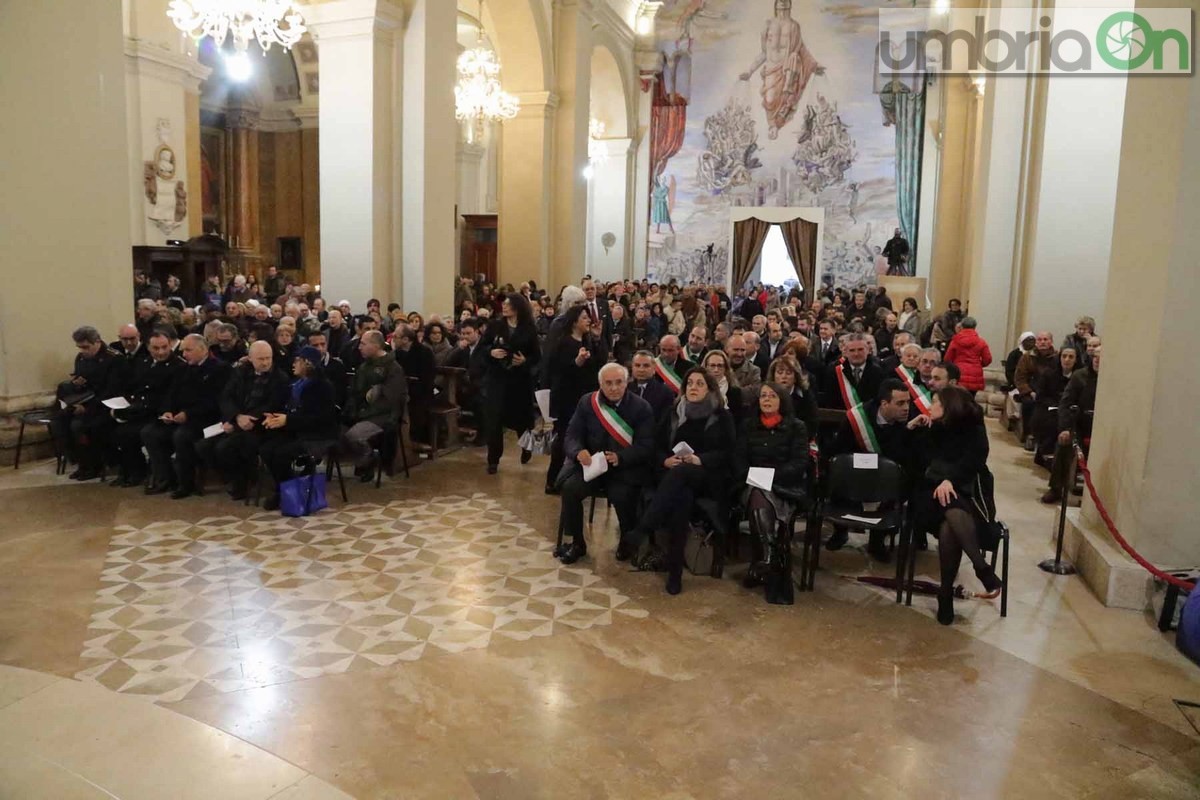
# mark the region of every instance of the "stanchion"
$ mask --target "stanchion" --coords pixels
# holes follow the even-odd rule
[[[1075,443],[1073,441],[1070,456],[1072,465],[1067,478],[1061,488],[1061,495],[1056,546],[1056,552],[1053,559],[1046,559],[1037,564],[1040,570],[1057,575],[1071,575],[1076,574],[1077,570],[1071,562],[1062,558],[1065,524],[1065,519],[1068,506],[1068,499],[1075,484],[1077,463]],[[1066,457],[1063,453],[1059,453],[1056,458]]]

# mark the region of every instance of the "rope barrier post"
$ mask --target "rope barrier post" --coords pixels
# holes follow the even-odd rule
[[[1066,480],[1061,488],[1061,495],[1055,557],[1051,559],[1046,559],[1037,564],[1040,570],[1057,575],[1072,575],[1077,573],[1075,566],[1069,561],[1064,561],[1062,557],[1065,527],[1065,521],[1070,493],[1074,486],[1076,478],[1078,443],[1073,440],[1071,454],[1072,463]],[[1066,455],[1061,453],[1055,458],[1062,458]]]

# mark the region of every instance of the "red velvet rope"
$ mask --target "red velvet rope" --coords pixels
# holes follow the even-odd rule
[[[1126,553],[1154,576],[1183,590],[1189,592],[1195,588],[1195,583],[1184,580],[1169,574],[1154,566],[1129,545],[1117,529],[1111,517],[1099,497],[1094,486],[1085,458],[1080,447],[1076,444],[1075,451],[1079,467],[1084,477],[1086,486],[1095,505],[1110,534]]]

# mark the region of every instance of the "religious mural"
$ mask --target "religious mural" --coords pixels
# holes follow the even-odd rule
[[[648,273],[653,279],[724,281],[732,206],[822,207],[825,211],[823,263],[817,271],[836,285],[871,283],[889,267],[881,252],[897,227],[915,244],[924,87],[879,79],[876,74],[877,12],[882,0],[667,0],[658,18],[660,71],[652,86],[651,139],[651,198]]]

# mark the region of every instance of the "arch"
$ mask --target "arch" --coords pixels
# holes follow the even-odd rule
[[[637,102],[636,77],[631,46],[622,42],[615,34],[602,24],[593,29],[592,71],[591,75],[593,108],[601,97],[614,94],[619,88],[623,114],[615,128],[609,120],[603,120],[609,125],[608,136],[615,138],[636,138]],[[597,84],[604,88],[598,91]]]
[[[488,0],[484,8],[485,21],[493,25],[489,30],[503,66],[503,82],[508,92],[521,93],[552,91],[554,86],[553,61],[550,55],[550,28],[545,7],[540,0]]]
[[[605,124],[607,138],[626,138],[630,136],[630,116],[628,106],[628,99],[619,62],[612,51],[606,44],[599,43],[594,46],[591,61],[590,100],[590,117]]]

